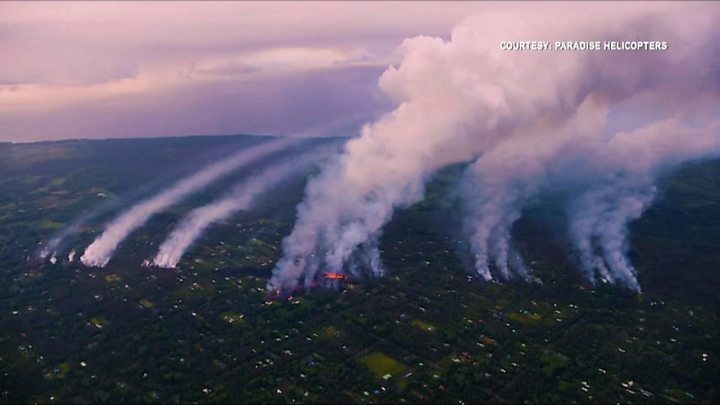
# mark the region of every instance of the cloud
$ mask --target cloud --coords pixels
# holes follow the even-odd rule
[[[183,99],[196,92],[203,95],[205,102],[200,109],[206,113],[213,107],[226,111],[227,93],[233,93],[236,104],[251,105],[256,94],[266,91],[279,97],[268,104],[285,104],[289,109],[268,108],[265,112],[255,108],[252,114],[224,114],[200,125],[192,123],[193,133],[300,132],[322,124],[321,106],[332,102],[322,95],[339,96],[363,111],[343,112],[349,117],[333,116],[336,121],[351,121],[349,115],[373,116],[374,112],[386,108],[386,100],[378,98],[374,91],[381,68],[397,60],[393,51],[404,37],[419,34],[444,35],[455,23],[470,13],[501,7],[494,4],[452,3],[308,3],[286,2],[254,3],[249,2],[179,3],[171,6],[166,3],[3,3],[0,7],[0,51],[7,62],[0,66],[0,139],[17,141],[77,137],[98,137],[176,135],[188,133],[173,122],[176,116],[197,116],[198,106]],[[296,104],[285,102],[282,97],[300,88],[297,82],[310,77],[317,87],[304,89],[305,93],[292,96],[318,105],[313,116],[297,122],[292,117]],[[377,75],[363,75],[361,85],[339,81],[322,84],[322,79],[329,75],[341,76],[348,69],[360,72],[376,71]],[[246,124],[261,117],[265,125]],[[358,126],[346,130],[348,135],[357,132]]]
[[[712,58],[720,36],[720,16],[702,5],[659,4],[653,7],[632,5],[619,8],[572,6],[528,10],[505,10],[479,15],[455,27],[450,40],[425,35],[409,39],[401,45],[402,62],[385,70],[379,82],[382,89],[399,107],[364,127],[361,137],[349,141],[343,154],[308,185],[294,229],[283,243],[284,253],[267,288],[274,290],[312,284],[318,273],[351,271],[363,268],[372,275],[383,274],[378,247],[383,227],[391,218],[395,209],[411,206],[423,197],[425,181],[441,168],[454,163],[470,163],[460,186],[465,208],[464,232],[475,259],[475,271],[486,280],[528,276],[529,270],[514,247],[510,229],[532,197],[549,186],[565,186],[575,198],[569,209],[576,247],[595,256],[585,274],[601,273],[635,290],[640,288],[627,255],[627,224],[640,216],[654,198],[654,180],[660,170],[669,170],[680,162],[712,156],[720,149],[717,116],[718,88],[705,79],[719,73]],[[669,41],[668,52],[510,52],[500,49],[499,42],[527,40],[559,41],[571,38],[605,41],[631,39]],[[613,122],[614,130],[608,131],[608,116],[619,117],[618,108],[634,108],[640,121]],[[589,222],[583,217],[586,211],[592,213]],[[599,260],[606,268],[596,268]]]

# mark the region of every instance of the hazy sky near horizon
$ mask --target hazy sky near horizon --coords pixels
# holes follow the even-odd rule
[[[85,137],[92,138],[251,133],[266,134],[351,135],[364,123],[391,109],[392,104],[377,87],[377,79],[394,60],[394,51],[404,38],[422,34],[448,37],[453,26],[467,16],[483,11],[490,3],[338,3],[166,2],[58,2],[1,2],[0,7],[0,109],[0,141],[29,141]]]
[[[518,1],[504,4],[485,2],[270,2],[264,3],[242,2],[0,2],[0,110],[0,141],[32,141],[56,139],[167,136],[202,134],[223,134],[354,135],[363,123],[393,109],[393,102],[381,92],[376,83],[385,68],[399,60],[397,48],[405,38],[427,35],[449,38],[453,27],[467,18],[494,10],[528,6]],[[531,6],[553,15],[572,5],[544,4]],[[585,4],[588,13],[608,7],[603,4]]]

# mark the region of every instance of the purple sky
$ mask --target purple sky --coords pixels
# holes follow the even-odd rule
[[[31,141],[55,139],[250,133],[265,134],[353,135],[363,123],[391,110],[394,104],[378,89],[377,80],[386,67],[397,61],[396,49],[403,39],[421,34],[448,37],[454,25],[466,18],[501,6],[491,3],[458,2],[338,3],[164,2],[97,3],[93,2],[26,3],[0,2],[0,108],[0,141]]]
[[[505,33],[510,26],[495,26],[497,14],[509,12],[517,26],[527,25],[530,15],[542,15],[549,33],[554,29],[551,20],[572,18],[570,14],[587,15],[637,13],[642,22],[657,9],[674,6],[668,3],[616,2],[607,3],[439,2],[164,2],[2,2],[0,9],[0,141],[30,141],[73,138],[100,138],[252,133],[318,136],[356,134],[362,124],[394,109],[394,103],[377,87],[381,72],[400,61],[399,46],[404,39],[424,35],[449,39],[454,26],[479,16],[488,27]],[[692,29],[692,24],[678,24],[678,30]],[[708,13],[714,8],[706,3]]]

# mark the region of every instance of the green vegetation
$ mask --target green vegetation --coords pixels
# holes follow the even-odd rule
[[[542,316],[536,313],[529,313],[525,311],[524,313],[519,312],[515,312],[507,314],[507,318],[515,322],[520,323],[524,325],[533,325],[537,323],[542,320]]]
[[[50,370],[47,370],[43,375],[46,380],[64,379],[70,371],[71,371],[72,367],[70,363],[66,361],[66,362],[61,363],[55,367]]]
[[[435,326],[431,323],[416,319],[412,321],[412,325],[413,325],[419,328],[424,331],[428,332],[429,333],[434,333],[435,331]]]
[[[322,288],[289,300],[269,301],[264,289],[285,235],[289,234],[304,184],[287,184],[252,212],[243,212],[209,230],[172,271],[140,266],[187,211],[212,200],[247,173],[237,173],[156,217],[119,247],[117,255],[105,269],[87,269],[76,260],[112,214],[217,158],[256,141],[253,137],[199,138],[59,142],[0,146],[0,403],[35,402],[446,402],[599,402],[603,403],[720,402],[720,249],[720,161],[691,165],[661,181],[662,196],[646,215],[632,225],[631,256],[639,271],[643,294],[637,296],[615,286],[599,285],[592,289],[580,275],[568,251],[562,210],[557,207],[558,196],[541,196],[513,229],[519,248],[542,283],[485,284],[466,273],[464,245],[453,229],[457,207],[445,196],[463,167],[445,169],[428,187],[428,198],[416,206],[398,212],[385,230],[381,245],[387,277],[346,282],[342,291]],[[111,208],[86,222],[57,254],[57,264],[35,260],[33,255],[57,228],[106,203]],[[70,249],[76,249],[75,262],[66,261]]]
[[[56,230],[61,228],[64,224],[60,222],[45,220],[40,224],[40,228],[44,230]]]
[[[221,317],[224,321],[230,324],[235,325],[239,325],[243,323],[244,321],[244,315],[235,312],[229,311],[222,314]]]
[[[406,366],[389,356],[381,352],[372,352],[360,358],[359,362],[363,364],[378,378],[384,378],[388,376],[396,377],[406,370]]]
[[[561,354],[550,351],[546,351],[541,354],[540,359],[542,366],[542,371],[546,376],[551,377],[561,370],[568,366],[568,361],[567,357]]]
[[[323,327],[320,332],[320,336],[321,336],[326,339],[336,339],[340,337],[341,333],[336,326],[331,325],[329,326]]]
[[[116,274],[107,274],[109,275],[105,275],[104,279],[109,283],[116,283],[122,281],[122,278]]]
[[[153,307],[154,307],[154,305],[151,301],[146,298],[144,298],[139,301],[139,304],[143,306],[144,308],[149,309]]]
[[[90,325],[98,329],[102,329],[102,328],[107,326],[108,322],[105,318],[100,316],[92,317],[89,321],[89,325]]]

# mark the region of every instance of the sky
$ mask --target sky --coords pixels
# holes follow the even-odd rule
[[[405,38],[424,35],[448,38],[453,26],[468,17],[502,6],[484,2],[331,2],[156,2],[0,2],[0,110],[0,141],[23,142],[75,138],[144,137],[242,133],[317,136],[357,134],[362,125],[393,109],[394,103],[379,90],[378,80],[385,68],[398,61],[397,48]]]
[[[0,141],[24,142],[74,138],[148,137],[238,133],[308,136],[354,136],[363,126],[395,108],[397,104],[380,89],[378,81],[385,69],[400,62],[402,40],[422,35],[450,39],[453,28],[472,18],[529,8],[536,14],[551,18],[571,12],[591,15],[631,9],[654,9],[667,7],[667,3],[601,3],[447,2],[327,2],[190,2],[75,2],[0,2]],[[521,12],[516,23],[522,25]]]

